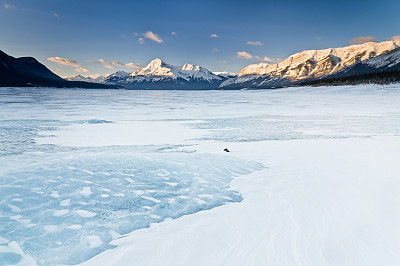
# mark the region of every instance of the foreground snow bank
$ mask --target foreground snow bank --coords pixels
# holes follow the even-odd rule
[[[229,144],[230,156],[237,156],[247,160],[254,160],[265,164],[269,168],[249,175],[241,177],[233,181],[232,188],[241,192],[244,199],[241,203],[232,203],[210,210],[153,225],[149,228],[139,230],[113,241],[116,248],[102,253],[81,265],[400,265],[400,168],[397,160],[400,154],[400,137],[395,137],[381,138],[274,141]],[[202,142],[197,151],[210,153],[225,148],[226,143],[212,142]]]

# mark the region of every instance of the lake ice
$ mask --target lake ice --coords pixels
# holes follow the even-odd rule
[[[268,168],[268,164],[236,158],[234,151],[226,154],[222,149],[232,144],[273,140],[367,138],[375,136],[400,136],[400,115],[398,107],[400,89],[395,85],[385,86],[364,86],[325,88],[295,88],[267,91],[133,91],[0,88],[0,204],[0,264],[32,264],[47,265],[80,263],[103,251],[114,247],[110,242],[119,236],[164,220],[209,209],[232,202],[239,202],[243,199],[240,193],[230,188],[230,182],[235,178]],[[211,153],[199,152],[196,147],[205,143],[216,150]]]

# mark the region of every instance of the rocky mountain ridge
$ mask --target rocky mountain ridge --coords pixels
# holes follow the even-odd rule
[[[354,45],[338,48],[332,48],[321,50],[309,50],[294,54],[278,64],[269,65],[271,64],[262,63],[250,65],[241,70],[239,77],[247,75],[268,75],[272,77],[276,77],[279,76],[293,81],[311,78],[315,78],[331,74],[345,67],[386,53],[400,47],[400,41],[386,41],[388,42],[374,43],[371,42],[358,45]]]
[[[272,64],[262,63],[250,65],[241,70],[238,77],[229,79],[220,84],[220,88],[224,89],[247,88],[275,88],[287,86],[299,83],[303,80],[309,80],[329,76],[343,69],[374,58],[379,58],[384,55],[399,48],[400,46],[400,41],[389,41],[378,43],[367,43],[359,45],[353,45],[345,47],[320,50],[309,50],[294,54],[278,64]]]

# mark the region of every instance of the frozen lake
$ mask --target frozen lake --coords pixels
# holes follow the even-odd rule
[[[232,180],[261,172],[268,172],[273,163],[257,157],[267,153],[258,143],[277,143],[276,152],[287,150],[287,161],[280,159],[275,164],[282,169],[288,165],[301,166],[301,161],[290,160],[290,149],[284,146],[291,141],[306,141],[308,146],[298,146],[297,152],[306,153],[319,145],[320,141],[332,140],[349,141],[346,147],[355,147],[353,140],[360,141],[376,138],[390,138],[398,142],[400,134],[400,89],[398,85],[372,86],[292,88],[278,90],[240,91],[149,91],[0,88],[0,95],[0,228],[0,264],[45,265],[81,263],[104,251],[113,249],[117,244],[111,242],[128,233],[161,222],[236,202],[241,202],[246,198],[240,190],[231,187]],[[396,192],[399,184],[390,179],[391,188],[387,201],[394,204],[400,202]],[[243,156],[234,150],[251,146],[252,156]],[[399,247],[394,247],[390,254],[398,258]],[[289,174],[284,184],[296,183]],[[293,173],[302,174],[301,170],[293,168]],[[229,148],[232,152],[224,153],[223,148]],[[393,217],[398,218],[399,213],[392,213]],[[302,170],[311,167],[304,164]],[[306,262],[316,263],[312,258]]]

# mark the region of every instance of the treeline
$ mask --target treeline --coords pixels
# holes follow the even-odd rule
[[[400,82],[400,70],[396,70],[392,71],[387,71],[371,73],[358,74],[350,76],[344,77],[331,78],[323,79],[318,79],[301,82],[298,86],[322,86],[329,85],[334,86],[345,85],[368,84],[388,84],[398,82]]]

